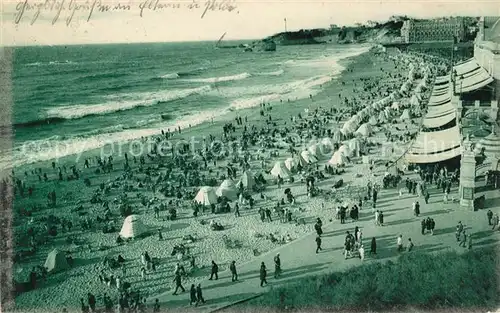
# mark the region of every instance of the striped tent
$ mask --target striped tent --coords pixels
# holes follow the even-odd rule
[[[484,147],[484,152],[486,156],[493,157],[497,155],[500,155],[500,137],[494,130],[491,134],[481,139],[478,143],[475,148],[475,150],[478,154]]]

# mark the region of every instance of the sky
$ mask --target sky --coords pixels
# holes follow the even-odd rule
[[[288,30],[327,27],[331,24],[344,25],[352,25],[357,22],[363,23],[369,20],[383,21],[394,15],[406,15],[419,18],[445,16],[467,16],[500,15],[500,6],[498,0],[483,1],[463,0],[430,1],[426,0],[375,1],[371,0],[358,1],[278,0],[211,0],[209,9],[204,13],[208,0],[2,0],[0,44],[6,46],[84,44],[136,42],[162,42],[216,40],[226,32],[225,40],[250,39],[262,38],[285,30],[285,17]],[[108,11],[102,12],[108,6]]]

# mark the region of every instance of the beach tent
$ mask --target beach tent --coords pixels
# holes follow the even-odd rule
[[[333,151],[334,147],[334,143],[331,138],[326,137],[321,140],[322,151],[326,152],[330,152]]]
[[[215,190],[213,187],[205,186],[201,187],[199,191],[195,197],[194,200],[198,203],[205,206],[209,206],[212,204],[217,204],[217,200],[218,198]]]
[[[360,136],[366,137],[370,136],[371,132],[371,128],[369,124],[367,123],[365,123],[361,125],[356,132],[357,135],[362,135]]]
[[[311,145],[308,149],[308,150],[312,155],[318,159],[320,159],[322,156],[322,150],[320,144],[316,144],[318,143]]]
[[[388,119],[385,113],[385,111],[381,111],[378,116],[378,120],[380,124],[386,123]]]
[[[395,110],[399,110],[400,109],[400,105],[399,102],[393,102],[391,106],[391,108]]]
[[[360,155],[361,147],[361,140],[358,138],[353,138],[348,142],[348,146],[351,153],[351,155],[359,156]]]
[[[146,229],[146,228],[140,219],[138,215],[130,215],[125,218],[123,225],[119,234],[121,238],[131,238],[138,237],[145,233]]]
[[[401,115],[400,118],[401,121],[410,120],[411,118],[410,111],[407,109],[405,109]]]
[[[277,177],[279,176],[284,179],[292,176],[290,171],[288,170],[283,161],[277,161],[272,169],[270,173],[272,176]]]
[[[293,159],[295,158],[290,157],[285,160],[285,164],[286,168],[290,171],[293,171],[299,164],[299,162],[297,158]]]
[[[338,151],[348,157],[351,155],[351,152],[348,146],[344,144],[339,148],[339,150]]]
[[[338,166],[346,164],[348,161],[347,157],[342,153],[340,151],[336,151],[328,162],[329,164]]]
[[[238,197],[238,190],[236,186],[232,180],[229,179],[225,179],[227,180],[224,180],[216,191],[216,195],[220,197],[224,196],[225,197],[230,200],[236,200]]]
[[[53,249],[48,255],[45,262],[44,266],[47,270],[49,272],[55,272],[67,269],[70,267],[68,263],[66,258],[65,253],[57,249]]]
[[[410,104],[413,106],[417,106],[417,108],[420,104],[420,103],[416,95],[413,95],[410,100]]]
[[[371,116],[368,123],[373,126],[377,125],[378,123],[378,121],[376,117],[375,116]]]
[[[244,171],[237,185],[238,187],[241,186],[245,189],[252,189],[255,184],[255,179],[253,173],[252,173],[249,171]]]
[[[314,163],[318,161],[318,159],[312,153],[307,150],[303,150],[300,155],[304,161],[308,164]]]
[[[339,143],[343,140],[344,136],[342,132],[340,130],[336,130],[333,134],[333,142],[335,143]]]

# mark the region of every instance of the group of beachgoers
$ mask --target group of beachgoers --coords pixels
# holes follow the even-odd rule
[[[90,198],[80,202],[70,214],[57,211],[62,195],[53,190],[47,196],[47,207],[54,208],[51,212],[56,218],[40,223],[31,216],[42,210],[45,204],[32,202],[31,207],[22,207],[24,221],[32,239],[28,245],[37,250],[44,243],[35,239],[46,236],[47,229],[52,229],[51,236],[76,237],[75,232],[90,232],[107,229],[117,220],[142,210],[152,212],[157,220],[166,215],[166,221],[176,220],[182,208],[190,208],[195,218],[211,217],[210,228],[224,231],[224,226],[214,220],[213,214],[233,212],[236,223],[242,209],[253,213],[264,223],[294,223],[299,226],[301,210],[296,209],[298,200],[289,188],[281,200],[276,201],[274,207],[262,206],[267,201],[266,188],[275,183],[280,188],[296,182],[305,187],[307,196],[313,197],[322,191],[313,182],[334,176],[340,176],[346,171],[340,166],[328,164],[323,168],[316,162],[300,162],[288,170],[293,174],[286,178],[270,174],[269,165],[284,145],[293,158],[300,156],[301,143],[327,137],[333,142],[327,153],[339,150],[343,143],[356,138],[363,142],[354,155],[345,155],[349,159],[368,154],[378,144],[365,136],[359,137],[354,129],[373,115],[397,101],[404,102],[412,95],[411,90],[400,90],[401,82],[405,78],[413,84],[419,79],[428,81],[447,70],[446,63],[411,54],[381,54],[377,57],[394,64],[394,70],[380,69],[386,79],[361,78],[353,82],[353,93],[339,93],[340,106],[328,108],[319,107],[281,122],[272,118],[272,107],[270,103],[261,105],[261,118],[264,122],[258,126],[244,116],[223,125],[221,135],[208,134],[197,147],[184,144],[172,145],[171,151],[164,151],[163,141],[171,140],[182,142],[182,128],[162,130],[160,135],[142,139],[150,148],[141,156],[124,155],[122,168],[118,168],[120,161],[118,157],[88,157],[78,164],[65,165],[52,162],[49,168],[38,167],[23,173],[12,172],[15,197],[30,198],[39,191],[36,183],[46,184],[57,181],[84,180]],[[342,204],[334,206],[336,211],[335,217],[343,224],[348,217],[357,222],[364,202],[371,204],[376,224],[383,226],[383,212],[376,209],[377,194],[384,182],[370,181],[366,186],[366,198],[349,199],[356,204]],[[200,186],[215,186],[227,179],[234,179],[251,170],[255,172],[250,179],[252,187],[241,181],[237,185],[237,199],[221,198],[208,206],[192,201]],[[406,182],[409,193],[426,194],[426,183],[440,186],[449,193],[450,183],[457,180],[456,173],[448,173],[446,169],[434,168],[420,171],[421,182]],[[133,290],[130,282],[121,281],[117,288],[119,296],[117,303],[120,312],[128,308],[141,311],[146,305],[139,290]],[[408,128],[396,129],[389,120],[377,124],[386,139],[407,144],[416,134]],[[345,258],[363,248],[361,232],[357,226],[353,234],[347,234],[345,244]],[[135,274],[145,280],[149,271],[155,271],[157,266],[170,266],[166,264],[158,264],[146,253],[141,256],[141,270]],[[191,284],[190,303],[199,305],[205,302],[199,284]],[[176,294],[179,289],[184,290],[182,283],[185,272],[177,262],[173,280]],[[315,224],[317,252],[321,251],[322,221],[318,218]],[[82,311],[95,311],[95,297],[89,293],[87,302],[81,301]],[[67,226],[72,213],[80,219],[80,230]],[[266,268],[263,263],[260,272],[261,285],[266,285]],[[185,249],[176,262],[194,259]],[[289,242],[293,239],[287,234],[280,240],[275,237],[276,244]],[[103,297],[106,310],[111,307],[110,296]],[[384,99],[373,104],[368,112],[366,103],[375,99]],[[376,241],[373,237],[370,254],[376,254]],[[332,131],[332,123],[343,127]],[[233,263],[233,280],[238,280]],[[140,203],[139,208],[133,208],[132,203]],[[159,240],[163,239],[162,232],[158,230]],[[409,69],[411,75],[405,75],[404,70]],[[92,179],[100,182],[96,187]],[[282,269],[279,264],[277,277]],[[339,179],[338,189],[343,185]],[[260,194],[255,199],[251,194]],[[398,114],[399,108],[391,114]],[[303,142],[297,144],[297,137]],[[364,259],[364,253],[358,252]],[[238,147],[232,146],[237,141]]]

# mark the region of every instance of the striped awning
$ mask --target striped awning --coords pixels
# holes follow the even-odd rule
[[[462,149],[461,145],[456,147],[449,150],[437,152],[437,153],[421,155],[417,154],[407,153],[405,156],[406,161],[409,163],[420,164],[424,164],[435,163],[445,161],[454,158],[462,154]]]
[[[455,70],[457,76],[460,76],[474,71],[481,67],[480,66],[474,58],[465,61],[455,66],[454,67],[454,72]]]
[[[484,153],[487,155],[491,156],[500,155],[500,138],[497,134],[493,133],[491,133],[491,134],[481,139],[476,146],[475,150],[479,152],[480,151],[484,148]]]
[[[410,154],[419,155],[430,155],[442,152],[445,152],[455,148],[461,146],[461,138],[458,126],[453,127],[445,130],[430,132],[420,132],[411,147],[408,151]]]

